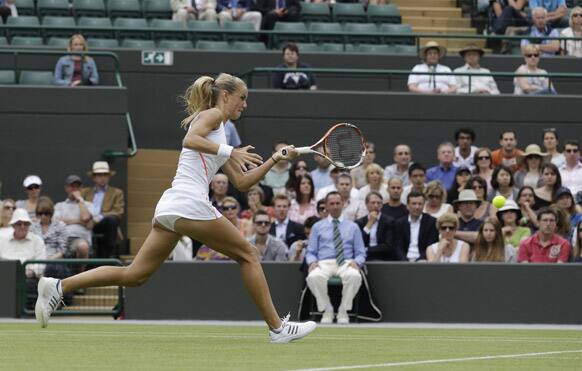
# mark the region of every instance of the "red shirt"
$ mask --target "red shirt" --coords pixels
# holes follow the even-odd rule
[[[568,262],[571,250],[571,244],[565,239],[556,234],[554,234],[550,242],[544,247],[539,240],[539,232],[524,240],[520,244],[518,254],[518,262],[545,263]]]
[[[492,152],[492,164],[494,168],[495,168],[502,164],[509,167],[513,172],[517,171],[520,167],[517,161],[518,156],[523,155],[523,151],[519,150],[516,147],[510,157],[505,157],[505,153],[502,149],[498,149]]]

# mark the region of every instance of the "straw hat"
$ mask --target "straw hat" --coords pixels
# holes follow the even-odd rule
[[[519,159],[522,163],[528,156],[532,156],[536,155],[539,156],[543,159],[549,155],[550,154],[542,152],[540,146],[536,144],[531,144],[526,147],[525,151],[522,156],[520,154]]]
[[[108,174],[112,176],[116,174],[116,172],[115,171],[111,171],[109,165],[106,161],[97,161],[93,163],[92,170],[86,173],[89,175],[104,174]]]
[[[429,41],[420,49],[419,53],[419,57],[424,60],[426,56],[426,52],[430,49],[437,49],[439,52],[439,58],[443,58],[446,54],[447,50],[444,46],[439,45],[438,42],[434,41]]]
[[[475,51],[479,52],[480,56],[483,56],[484,52],[485,53],[484,49],[481,48],[474,44],[469,44],[463,48],[459,51],[459,53],[463,58],[464,56],[464,54],[469,51]]]
[[[459,195],[458,199],[453,201],[454,205],[455,204],[463,202],[474,202],[478,203],[482,202],[477,197],[474,191],[467,189],[463,189],[459,194]]]

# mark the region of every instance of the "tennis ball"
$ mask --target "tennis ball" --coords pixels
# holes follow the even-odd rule
[[[499,195],[495,197],[494,197],[492,201],[492,204],[498,209],[502,208],[505,204],[506,202],[506,198],[503,196]]]

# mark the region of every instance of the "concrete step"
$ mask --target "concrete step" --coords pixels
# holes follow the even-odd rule
[[[137,192],[162,192],[169,188],[170,188],[173,177],[169,178],[154,178],[128,177],[128,193]]]
[[[413,27],[413,33],[428,33],[451,34],[476,34],[476,29],[467,27],[468,28],[462,27]]]
[[[128,207],[134,207],[149,206],[157,204],[163,191],[142,192],[134,191],[128,191],[128,199],[127,203]]]
[[[171,180],[175,176],[177,167],[177,163],[169,164],[150,164],[141,163],[137,164],[128,164],[128,178],[165,178]]]
[[[462,17],[462,12],[460,8],[444,7],[417,7],[403,6],[399,8],[402,17],[414,16],[435,17]]]
[[[110,296],[102,295],[90,295],[84,294],[86,295],[75,295],[73,298],[73,306],[92,307],[99,306],[112,308],[117,304],[119,299],[117,295],[108,295]]]
[[[60,308],[60,311],[66,312],[71,311],[83,311],[87,312],[91,311],[98,312],[112,311],[114,307],[117,302],[114,305],[110,306],[88,306],[72,305]]]
[[[155,205],[151,205],[146,207],[128,207],[128,223],[140,223],[151,222],[155,209]]]
[[[463,18],[441,17],[435,17],[413,16],[402,17],[402,23],[411,25],[413,27],[457,27],[466,28],[471,26],[471,22],[470,19]]]
[[[136,155],[128,160],[128,166],[131,166],[133,164],[177,164],[180,155],[180,151],[174,150],[145,149],[139,149]]]
[[[456,7],[456,0],[390,0],[390,4],[396,5],[399,7],[416,7],[420,8],[435,7]]]

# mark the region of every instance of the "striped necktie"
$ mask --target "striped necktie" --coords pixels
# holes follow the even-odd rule
[[[343,264],[345,260],[344,255],[343,243],[341,234],[339,230],[339,220],[337,219],[333,219],[333,236],[336,255],[336,261],[339,267]]]

